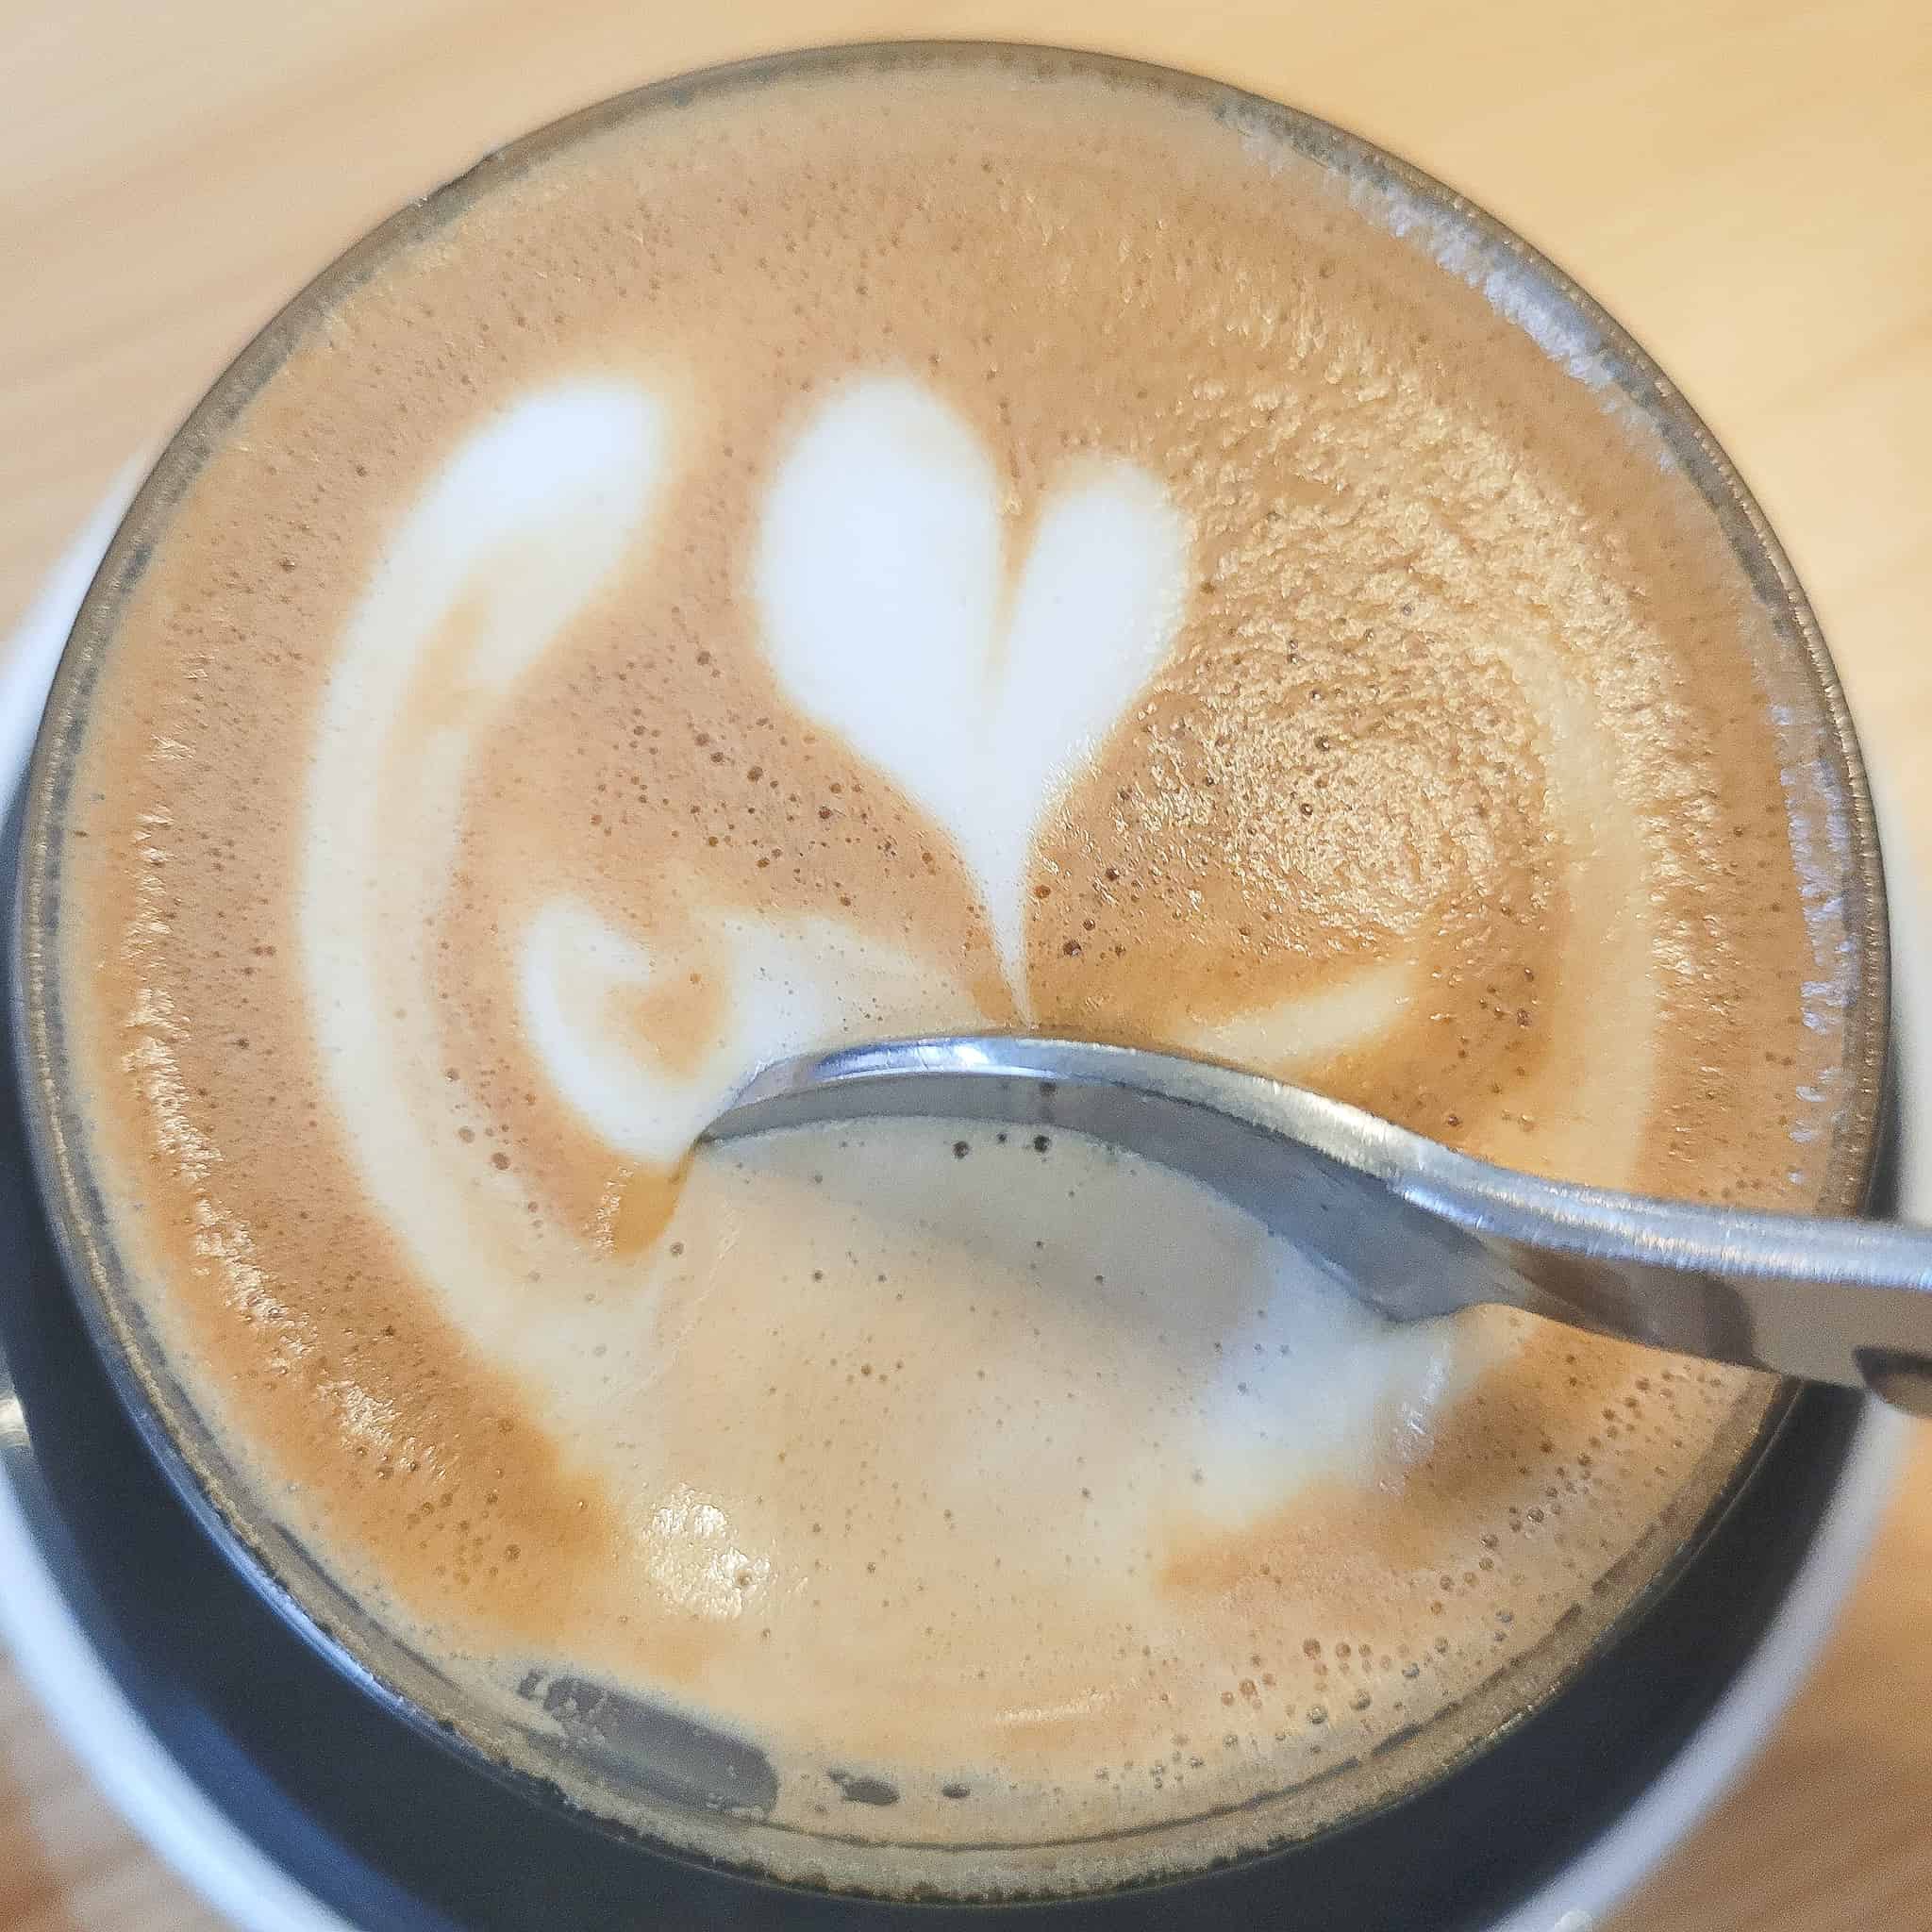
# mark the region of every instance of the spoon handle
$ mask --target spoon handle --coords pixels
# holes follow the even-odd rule
[[[1407,1173],[1389,1177],[1401,1196],[1475,1239],[1496,1274],[1491,1297],[1588,1328],[1686,1354],[1869,1390],[1911,1414],[1932,1417],[1932,1232],[1886,1223],[1735,1210],[1552,1183],[1432,1148]]]

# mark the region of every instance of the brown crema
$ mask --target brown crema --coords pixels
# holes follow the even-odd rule
[[[1621,414],[1419,248],[1371,225],[1314,165],[1197,108],[1091,78],[986,72],[824,77],[658,109],[505,178],[337,295],[207,460],[142,575],[95,693],[63,836],[63,999],[113,1225],[179,1372],[275,1514],[412,1642],[511,1685],[530,1667],[620,1683],[753,1736],[783,1766],[881,1767],[903,1801],[858,1823],[880,1836],[1068,1836],[1121,1828],[1281,1787],[1432,1715],[1538,1642],[1663,1520],[1757,1384],[1534,1324],[1497,1324],[1461,1391],[1413,1429],[1391,1414],[1364,1474],[1327,1471],[1251,1510],[1170,1502],[1112,1522],[1136,1580],[1087,1574],[1092,1477],[990,1464],[974,1494],[1028,1494],[1028,1529],[1080,1582],[1000,1581],[1011,1522],[945,1500],[921,1457],[933,1414],[1023,1433],[1062,1401],[1088,1418],[1093,1471],[1127,1468],[1129,1427],[1044,1341],[896,1232],[867,1246],[864,1188],[746,1162],[676,1165],[623,1152],[559,1092],[523,1015],[519,935],[561,894],[630,932],[661,967],[622,1018],[655,1066],[689,1074],[729,1004],[719,924],[830,921],[914,962],[935,1027],[1010,1024],[1201,1050],[1254,1039],[1255,1013],[1310,1013],[1313,1045],[1267,1063],[1455,1145],[1525,1168],[1678,1195],[1800,1208],[1818,1200],[1840,1040],[1807,921],[1777,752],[1750,648],[1767,622],[1693,492]],[[632,382],[668,398],[670,490],[654,525],[475,734],[448,867],[405,942],[427,960],[449,1174],[515,1198],[535,1264],[513,1307],[549,1367],[478,1339],[370,1195],[324,1069],[297,906],[318,724],[341,644],[398,528],[463,441],[533,391],[565,380]],[[1125,458],[1156,480],[1189,529],[1190,582],[1172,651],[1039,824],[1027,874],[1024,987],[1009,984],[971,873],[934,818],[787,694],[760,645],[750,563],[774,474],[823,401],[873,373],[916,381],[972,428],[997,472],[1008,550],[1023,554],[1069,465]],[[475,608],[445,612],[380,766],[407,777],[460,713]],[[718,1610],[665,1554],[679,1539],[730,1557]],[[643,1340],[617,1341],[610,1270],[651,1280]],[[657,1350],[655,1378],[612,1390],[606,1348]],[[814,1787],[783,1815],[812,1829],[837,1797]],[[1013,1149],[971,1153],[1024,1189]]]

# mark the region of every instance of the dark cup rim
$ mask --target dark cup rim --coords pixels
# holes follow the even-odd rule
[[[334,299],[379,272],[391,254],[434,232],[492,186],[616,124],[704,95],[752,90],[796,75],[978,64],[994,73],[1077,73],[1161,92],[1278,138],[1325,170],[1419,211],[1515,283],[1622,393],[1706,503],[1777,632],[1781,657],[1805,675],[1845,823],[1844,928],[1857,949],[1856,992],[1846,1014],[1841,1066],[1851,1095],[1826,1165],[1825,1206],[1848,1213],[1862,1207],[1875,1164],[1889,1047],[1889,951],[1878,832],[1863,763],[1842,689],[1791,565],[1737,471],[1689,403],[1620,324],[1546,257],[1455,191],[1378,145],[1319,119],[1214,79],[1101,54],[1014,42],[934,40],[854,43],[766,55],[651,83],[567,115],[494,150],[442,188],[404,207],[327,265],[246,345],[187,417],[137,492],[90,587],[58,667],[29,769],[15,916],[11,1013],[33,1170],[69,1283],[109,1379],[155,1458],[203,1530],[250,1585],[350,1682],[419,1729],[542,1804],[568,1805],[560,1791],[468,1736],[397,1682],[432,1668],[391,1641],[385,1654],[353,1646],[356,1606],[233,1480],[138,1309],[114,1254],[66,1066],[57,958],[59,832],[92,690],[110,653],[121,609],[204,460]],[[1548,1702],[1654,1605],[1729,1511],[1790,1410],[1796,1386],[1775,1386],[1744,1426],[1710,1458],[1721,1465],[1677,1522],[1668,1513],[1599,1585],[1616,1607],[1541,1674],[1529,1667],[1557,1641],[1553,1635],[1424,1728],[1433,1735],[1453,1715],[1469,1728],[1463,1744],[1436,1756],[1429,1774],[1289,1836],[1290,1846],[1351,1826],[1461,1771]],[[608,1829],[676,1856],[738,1866],[740,1861],[610,1820]],[[1185,1832],[1192,1819],[1148,1829]]]

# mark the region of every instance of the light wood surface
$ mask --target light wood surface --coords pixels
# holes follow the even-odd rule
[[[0,632],[128,453],[154,444],[270,309],[358,231],[502,139],[638,79],[788,43],[912,34],[995,36],[1093,44],[1225,75],[1365,131],[1462,188],[1548,249],[1631,326],[1700,406],[1754,485],[1812,593],[1904,834],[1932,855],[1932,28],[1923,0],[1540,0],[1228,1],[1213,6],[1090,0],[714,0],[691,8],[591,0],[0,0]],[[1743,1785],[1614,1923],[1618,1932],[1932,1927],[1932,1447],[1923,1447],[1826,1659]],[[189,1932],[215,1922],[109,1812],[0,1659],[0,1926],[10,1932]]]

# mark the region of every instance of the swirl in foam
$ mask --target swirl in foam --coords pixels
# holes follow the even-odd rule
[[[1302,1076],[1481,1151],[1594,1180],[1802,1199],[1830,1039],[1801,1008],[1811,958],[1767,725],[1737,693],[1753,608],[1681,488],[1479,302],[1191,111],[1066,80],[1001,93],[932,79],[839,83],[631,126],[482,198],[442,239],[347,292],[211,460],[140,590],[96,711],[71,844],[72,960],[123,1238],[145,1255],[156,1320],[275,1506],[408,1641],[526,1717],[554,1680],[608,1684],[754,1740],[778,1769],[772,1816],[815,1830],[856,1775],[897,1794],[865,1827],[899,1840],[1040,1840],[1126,1828],[1243,1800],[1425,1720],[1548,1632],[1651,1528],[1744,1398],[1740,1381],[1499,1321],[1386,1333],[1224,1202],[1101,1147],[895,1123],[685,1159],[693,1133],[752,1063],[866,1033],[1023,1023],[1203,1049]],[[1028,300],[1042,235],[1056,265],[1052,312]]]
[[[830,725],[942,826],[975,884],[1016,1003],[1025,1007],[1026,890],[1038,824],[1168,656],[1186,604],[1189,532],[1157,478],[1124,460],[1091,463],[1088,474],[1058,481],[1038,508],[1030,551],[1009,587],[998,475],[969,425],[929,391],[903,378],[858,381],[821,409],[779,470],[765,514],[755,576],[765,647],[783,688],[804,714]]]

